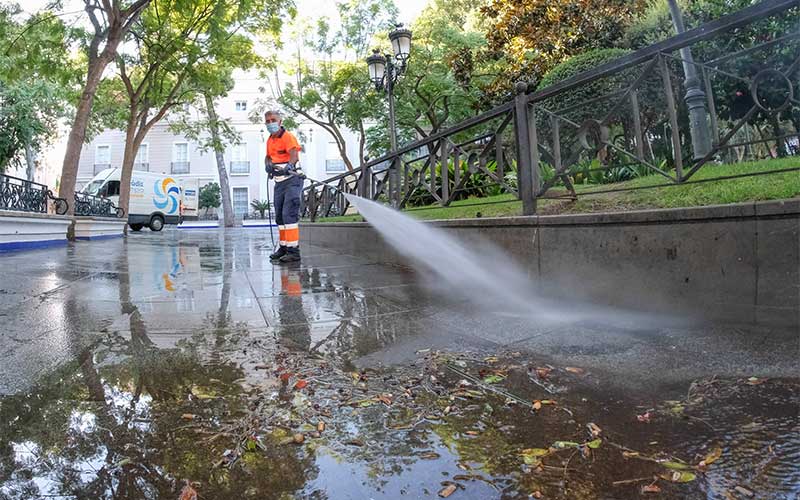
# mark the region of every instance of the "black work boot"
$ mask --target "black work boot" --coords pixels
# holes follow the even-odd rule
[[[287,247],[282,245],[278,248],[278,250],[271,254],[269,258],[271,259],[269,260],[279,260],[287,254]]]
[[[301,260],[300,250],[299,247],[287,247],[286,252],[284,256],[280,258],[280,262],[283,263],[297,262]]]

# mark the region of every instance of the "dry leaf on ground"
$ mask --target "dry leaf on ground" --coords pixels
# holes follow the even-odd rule
[[[448,497],[457,490],[457,486],[454,484],[450,484],[448,485],[438,492],[438,495],[443,498],[447,498]]]

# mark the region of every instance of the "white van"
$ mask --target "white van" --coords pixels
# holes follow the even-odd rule
[[[153,231],[162,231],[164,224],[178,224],[184,220],[195,220],[198,216],[199,190],[197,178],[184,178],[162,174],[138,171],[132,171],[128,216],[128,224],[133,231],[138,231],[147,226]],[[120,188],[121,168],[110,168],[99,172],[81,191],[89,194],[106,197],[118,205]]]

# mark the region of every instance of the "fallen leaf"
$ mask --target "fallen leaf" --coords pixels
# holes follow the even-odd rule
[[[663,461],[665,462],[661,462],[661,465],[669,469],[678,470],[686,470],[691,469],[689,465],[681,462],[669,461]]]
[[[582,368],[574,367],[565,367],[565,370],[568,372],[579,375],[583,374],[585,372]]]
[[[600,447],[602,443],[602,439],[598,438],[596,439],[591,441],[585,444],[590,448],[593,449],[596,449]]]
[[[665,474],[661,475],[662,478],[673,482],[680,483],[684,483],[693,481],[696,479],[696,475],[694,473],[686,471],[675,471],[670,474]]]
[[[299,380],[295,383],[294,388],[296,390],[301,390],[307,386],[308,384],[308,382],[306,380],[302,379],[300,380]]]
[[[722,453],[722,448],[717,447],[712,449],[698,465],[700,467],[706,467],[716,461],[721,457]]]
[[[447,498],[448,497],[457,490],[457,486],[454,484],[450,484],[448,485],[438,492],[438,495],[443,498]]]
[[[650,421],[651,415],[649,411],[641,415],[637,415],[637,420],[640,422],[646,423],[650,423]]]
[[[622,455],[623,455],[624,458],[640,457],[640,452],[623,451]]]
[[[491,384],[495,384],[501,382],[505,379],[505,376],[504,376],[497,374],[491,374],[486,376],[483,380],[484,383]]]
[[[543,498],[543,494],[539,491],[538,490],[531,493],[530,497],[537,499],[539,499]]]
[[[294,443],[298,444],[302,444],[304,442],[305,438],[303,434],[299,433],[295,434],[294,433],[293,439]]]
[[[491,356],[484,358],[484,361],[488,363],[496,363],[498,360],[499,359],[495,356]]]
[[[642,493],[657,493],[661,492],[661,488],[658,485],[652,484],[651,485],[647,485],[642,487]]]
[[[591,422],[587,424],[587,425],[593,437],[597,437],[602,433],[602,429],[594,423]]]
[[[536,464],[539,462],[538,457],[546,456],[551,452],[547,449],[539,448],[531,448],[522,450],[521,454],[523,458],[524,463],[528,465]]]
[[[190,484],[186,484],[180,493],[179,500],[198,500],[198,493]]]
[[[542,406],[542,402],[538,400],[534,401],[532,406],[534,410],[538,411],[539,410],[540,410]]]
[[[747,497],[752,497],[754,496],[754,492],[744,487],[740,486],[735,486],[735,491]]]
[[[758,385],[762,384],[768,380],[766,378],[750,377],[746,380],[749,385]]]
[[[194,414],[184,413],[186,414],[182,414],[181,418],[187,420],[194,420],[196,416]]]
[[[289,383],[288,382],[291,377],[291,373],[287,372],[280,374],[280,378],[281,382],[285,383]]]
[[[436,459],[441,458],[439,454],[435,452],[429,451],[430,452],[425,452],[420,455],[420,458],[428,460]]]
[[[535,372],[538,378],[544,379],[548,377],[548,376],[552,370],[551,368],[545,367],[535,367]]]
[[[363,441],[362,441],[359,439],[352,439],[345,442],[346,445],[357,446],[361,447],[362,446],[364,445]]]
[[[554,400],[541,400],[541,403],[544,405],[556,405],[558,401]]]
[[[317,431],[321,433],[322,432],[324,431],[326,426],[324,421],[320,421],[317,425]]]
[[[390,394],[382,394],[376,397],[378,398],[376,399],[383,403],[387,406],[391,406],[393,396]]]
[[[475,436],[480,435],[480,432],[478,431],[473,430],[469,430],[465,432],[467,433],[465,434]]]
[[[580,444],[575,442],[565,441],[555,441],[552,446],[557,449],[561,449],[580,446]]]

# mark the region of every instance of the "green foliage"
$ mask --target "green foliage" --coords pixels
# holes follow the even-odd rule
[[[212,182],[201,187],[199,193],[199,209],[206,209],[206,213],[211,208],[218,208],[221,204],[221,198],[220,187],[218,183]]]
[[[37,150],[42,142],[51,134],[56,125],[56,119],[60,110],[60,102],[53,97],[52,84],[45,81],[35,81],[19,82],[11,86],[6,86],[0,80],[0,173],[10,166],[16,167],[21,165],[21,156],[27,145]]]
[[[543,76],[536,90],[540,90],[628,54],[629,50],[614,48],[605,48],[589,50],[578,55],[572,57],[557,65]],[[578,105],[588,100],[620,89],[631,83],[629,72],[622,72],[608,78],[595,80],[589,83],[545,101],[545,106],[552,111],[566,107]],[[595,108],[591,112],[596,113]]]
[[[67,26],[57,17],[46,10],[27,17],[16,4],[0,5],[0,172],[9,165],[20,166],[20,152],[29,145],[35,153],[56,137],[58,119],[68,117],[72,103],[76,100],[82,74],[77,63],[70,53],[70,45],[78,39],[78,31]]]
[[[270,210],[271,204],[265,200],[253,200],[250,205],[253,210],[257,211],[262,219],[264,219],[266,212]]]

